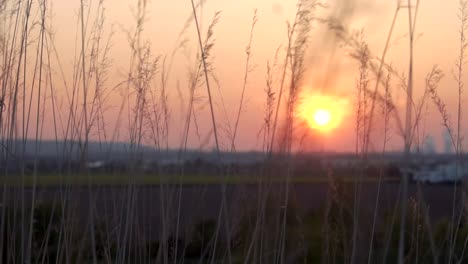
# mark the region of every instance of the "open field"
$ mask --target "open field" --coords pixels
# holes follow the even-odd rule
[[[236,175],[232,176],[214,175],[187,175],[182,176],[172,175],[156,175],[144,174],[140,175],[112,174],[72,174],[68,175],[50,174],[37,175],[37,181],[36,183],[38,187],[56,187],[68,184],[74,187],[85,186],[89,184],[97,186],[124,186],[130,183],[145,186],[151,186],[163,184],[200,185],[215,185],[226,184],[231,185],[239,184],[243,185],[258,184],[260,180],[256,175]],[[4,177],[2,182],[7,186],[11,187],[20,186],[31,187],[33,184],[34,175],[21,176],[15,175],[9,175]],[[291,183],[296,184],[315,184],[325,184],[331,180],[324,176],[311,176],[309,177],[295,177],[291,179]],[[364,177],[359,179],[350,177],[344,177],[340,180],[347,182],[378,183],[379,177]],[[284,177],[277,176],[262,180],[265,182],[280,183],[284,183]],[[392,177],[381,178],[382,182],[399,182],[399,179]]]
[[[139,184],[132,190],[136,205],[134,213],[139,222],[151,223],[146,231],[155,239],[159,237],[162,225],[162,213],[173,215],[177,214],[178,195],[181,190],[180,210],[181,228],[191,231],[198,222],[215,220],[219,212],[223,195],[222,183],[213,181],[203,183],[191,181],[185,182],[180,187],[176,185],[162,187],[158,185]],[[72,186],[68,189],[52,185],[38,187],[36,199],[38,205],[59,206],[61,197],[66,193],[68,205],[82,224],[86,224],[89,214],[89,201],[91,193],[94,205],[93,215],[101,222],[111,224],[126,208],[126,203],[130,188],[126,185],[111,184],[94,186],[90,188],[83,186]],[[293,182],[290,187],[290,200],[291,212],[301,219],[311,213],[321,215],[328,205],[333,191],[328,182],[313,181],[297,183]],[[242,218],[250,210],[254,210],[255,206],[259,200],[259,185],[251,182],[236,183],[230,182],[226,188],[226,202],[230,216]],[[429,209],[429,215],[433,222],[437,223],[444,219],[449,219],[451,215],[451,204],[453,197],[453,185],[420,185],[424,200]],[[385,218],[392,214],[393,210],[399,206],[400,183],[393,181],[382,182],[380,193],[378,222],[382,225]],[[366,222],[371,220],[372,209],[375,205],[378,183],[374,181],[361,182],[361,207],[360,211]],[[4,205],[19,203],[23,194],[27,204],[30,199],[32,188],[17,188],[12,186],[5,189],[10,201]],[[273,199],[279,199],[284,192],[284,185],[280,182],[273,183],[265,187]],[[417,184],[409,184],[409,201],[418,201]],[[343,187],[347,195],[352,195],[356,182],[345,182]],[[272,210],[280,209],[280,203],[273,206]],[[172,203],[163,202],[171,196]],[[364,226],[372,223],[368,222]]]

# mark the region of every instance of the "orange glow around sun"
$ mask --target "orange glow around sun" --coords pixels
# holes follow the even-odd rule
[[[308,125],[311,129],[318,130],[324,132],[328,132],[338,127],[341,123],[345,114],[346,114],[347,102],[342,98],[334,96],[329,95],[315,94],[303,94],[301,98],[302,102],[299,108],[299,115],[302,119],[306,121]]]

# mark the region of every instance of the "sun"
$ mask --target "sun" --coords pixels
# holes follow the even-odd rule
[[[317,94],[303,93],[301,96],[301,104],[299,105],[298,114],[301,119],[305,121],[310,128],[322,132],[327,133],[335,129],[341,125],[343,119],[348,111],[348,103],[346,98],[331,95]]]
[[[325,109],[318,109],[314,114],[313,118],[314,118],[315,123],[319,126],[325,126],[329,124],[332,117],[330,111],[329,111]]]

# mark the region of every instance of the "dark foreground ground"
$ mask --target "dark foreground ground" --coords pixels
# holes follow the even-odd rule
[[[286,182],[277,181],[263,184],[200,184],[118,185],[72,186],[67,187],[47,186],[38,187],[35,194],[35,231],[33,241],[33,254],[39,258],[46,256],[51,261],[90,261],[90,230],[94,227],[99,258],[112,262],[120,258],[129,261],[143,262],[160,258],[162,250],[169,256],[176,253],[181,259],[202,259],[214,252],[213,235],[219,222],[221,244],[215,254],[218,263],[225,263],[227,257],[225,249],[228,245],[241,264],[248,251],[259,216],[263,216],[260,226],[263,233],[257,236],[256,252],[266,252],[254,257],[266,259],[265,264],[275,258],[281,236],[281,221],[286,214],[287,219],[286,252],[290,260],[284,263],[318,263],[325,258],[334,258],[324,263],[338,263],[350,257],[353,223],[358,216],[357,261],[366,262],[379,185],[377,181],[349,182],[294,182],[290,184],[287,211],[285,204]],[[424,208],[428,208],[429,222],[435,231],[439,223],[451,219],[454,188],[453,184],[431,185],[418,185],[412,182],[409,187],[408,210],[408,256],[426,261],[431,260],[430,249],[425,234]],[[385,180],[380,187],[375,235],[375,260],[382,258],[395,259],[397,242],[400,182],[393,180]],[[20,188],[10,186],[1,190],[5,218],[4,249],[20,242],[21,226],[27,226],[33,189],[29,187]],[[444,231],[436,246],[442,251],[447,242]],[[10,254],[2,255],[16,261],[21,254],[6,250]],[[50,244],[46,254],[42,254],[44,241]],[[58,246],[62,238],[67,240],[70,246]],[[385,241],[393,241],[388,250]],[[463,249],[463,234],[460,242]],[[174,250],[177,241],[179,250]],[[258,249],[259,245],[269,250]]]
[[[174,217],[180,212],[181,226],[189,226],[202,221],[217,219],[222,201],[223,187],[225,189],[228,213],[232,218],[240,217],[247,209],[255,210],[259,199],[260,186],[256,184],[229,184],[224,186],[220,184],[184,184],[182,185],[154,185],[150,186],[140,185],[114,186],[72,187],[68,189],[59,187],[38,187],[36,193],[36,205],[58,205],[65,201],[73,208],[74,213],[85,222],[90,211],[90,203],[94,206],[92,211],[96,219],[104,221],[114,220],[130,211],[134,213],[135,218],[147,223],[147,231],[154,236],[158,236],[163,212]],[[291,209],[301,215],[313,212],[323,212],[332,199],[336,199],[336,189],[326,182],[315,183],[291,183],[289,191],[289,204]],[[442,219],[451,218],[454,188],[454,184],[420,185],[421,196],[417,194],[418,184],[412,182],[409,187],[409,201],[419,201],[422,196],[427,206],[431,219],[436,222]],[[376,204],[378,188],[378,182],[364,182],[359,185],[353,182],[342,183],[338,191],[346,204],[352,204],[355,198],[355,191],[358,190],[359,205],[366,221],[371,221]],[[396,181],[386,181],[381,184],[378,212],[382,216],[391,213],[399,201],[400,183]],[[24,188],[10,187],[0,193],[6,196],[7,201],[5,205],[18,208],[23,196],[26,206],[30,204],[32,188]],[[262,186],[276,202],[268,203],[270,207],[284,208],[284,201],[285,183],[277,183]],[[179,197],[181,197],[179,210]]]

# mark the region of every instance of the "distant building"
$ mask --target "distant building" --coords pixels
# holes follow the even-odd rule
[[[429,135],[425,138],[423,148],[423,153],[432,154],[436,153],[436,146],[434,138],[430,135]]]
[[[415,181],[430,183],[456,182],[461,181],[465,177],[468,170],[468,162],[458,162],[455,158],[447,162],[431,162],[423,163],[420,166],[406,169],[404,171],[410,174],[411,178]]]
[[[95,169],[102,168],[105,164],[105,162],[103,161],[91,161],[86,164],[86,167],[90,169]]]

